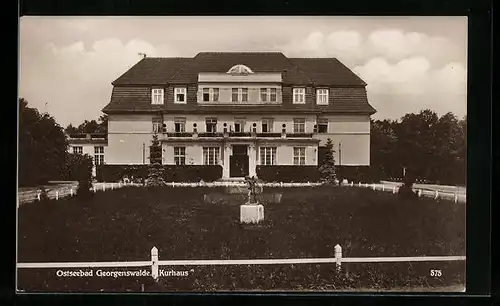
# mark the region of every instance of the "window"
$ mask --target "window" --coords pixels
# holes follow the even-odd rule
[[[305,104],[305,89],[303,88],[293,88],[293,103],[301,104]]]
[[[294,165],[305,165],[305,147],[294,147],[293,150],[293,161]]]
[[[248,88],[242,88],[242,102],[247,102],[248,100]]]
[[[219,147],[203,147],[203,164],[206,165],[216,165],[218,164],[219,156]]]
[[[267,88],[261,88],[260,91],[260,96],[261,98],[260,97],[261,102],[267,102],[268,90]]]
[[[305,119],[303,118],[295,118],[293,119],[294,125],[294,133],[305,133]]]
[[[236,118],[235,120],[234,127],[234,131],[238,133],[240,133],[244,132],[245,120],[241,118]]]
[[[212,101],[216,102],[219,101],[219,88],[213,88],[212,93]]]
[[[273,123],[274,123],[273,119],[269,118],[266,118],[262,119],[262,132],[265,133],[271,133],[273,130]]]
[[[317,104],[322,105],[327,105],[328,103],[328,89],[317,89]]]
[[[210,92],[209,88],[203,88],[203,101],[205,102],[209,102],[210,100]]]
[[[260,164],[263,165],[275,165],[276,163],[276,154],[277,148],[275,147],[261,147],[260,150]]]
[[[318,118],[317,123],[317,132],[320,133],[328,133],[328,119],[326,118]]]
[[[174,89],[175,97],[175,103],[186,103],[186,91],[187,91],[185,87],[179,87]]]
[[[160,133],[162,132],[162,128],[163,124],[162,119],[161,117],[153,117],[152,122],[152,132],[155,133]]]
[[[175,132],[178,133],[183,133],[185,132],[186,118],[182,117],[176,117],[174,118],[174,122]]]
[[[215,133],[217,130],[217,118],[206,118],[206,132],[209,133]]]
[[[164,90],[161,88],[153,88],[152,91],[152,104],[163,104],[164,96]]]
[[[232,102],[237,102],[239,101],[238,96],[238,88],[232,88],[232,92],[231,99]]]
[[[176,165],[185,165],[186,154],[185,153],[185,147],[174,147],[174,161]]]
[[[73,149],[73,154],[83,154],[83,147],[81,146],[74,146]]]
[[[95,146],[94,149],[94,164],[97,165],[104,164],[104,147],[102,146]]]
[[[275,88],[271,88],[270,91],[270,101],[272,102],[276,102],[277,100],[277,89]]]

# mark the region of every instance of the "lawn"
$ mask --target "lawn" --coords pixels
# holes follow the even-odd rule
[[[278,192],[283,194],[281,203],[265,203],[265,221],[262,226],[249,228],[239,225],[239,206],[244,201],[241,195],[228,195],[225,201],[210,203],[203,202],[204,194],[223,193],[221,188],[126,188],[96,193],[91,200],[81,201],[76,198],[24,205],[19,208],[18,225],[18,262],[75,261],[125,261],[149,260],[152,246],[157,246],[161,260],[186,259],[239,259],[333,257],[335,244],[341,244],[344,257],[465,255],[465,205],[442,200],[423,198],[403,202],[395,195],[363,188],[327,187],[265,189],[266,193]],[[161,277],[158,283],[152,282],[150,277],[92,278],[74,278],[70,280],[55,276],[55,269],[19,271],[19,288],[34,291],[47,290],[58,291],[141,291],[144,284],[145,291],[321,290],[347,290],[351,288],[379,289],[421,287],[434,287],[464,284],[465,262],[431,263],[393,263],[343,264],[343,273],[336,273],[334,264],[271,265],[267,266],[222,266],[160,267],[167,270],[189,271],[188,277]],[[444,274],[439,278],[429,277],[429,269],[442,269]]]

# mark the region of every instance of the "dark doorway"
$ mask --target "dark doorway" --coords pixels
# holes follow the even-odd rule
[[[248,175],[249,171],[249,158],[247,152],[247,145],[233,145],[233,153],[230,157],[230,177],[244,177]]]

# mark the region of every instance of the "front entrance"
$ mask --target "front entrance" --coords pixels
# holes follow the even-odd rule
[[[232,145],[233,153],[230,157],[230,177],[246,177],[249,173],[249,166],[248,145]]]

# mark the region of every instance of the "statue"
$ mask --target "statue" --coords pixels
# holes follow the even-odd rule
[[[257,187],[258,179],[254,177],[246,176],[245,179],[245,181],[248,185],[248,202],[245,204],[256,204],[257,202],[257,196],[256,198],[257,192]]]

